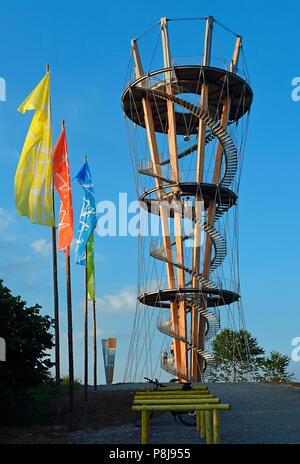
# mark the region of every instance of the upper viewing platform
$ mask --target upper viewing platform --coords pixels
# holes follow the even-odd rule
[[[230,98],[230,105],[228,121],[232,123],[238,121],[250,108],[253,96],[249,81],[241,37],[223,26],[213,17],[177,20],[162,18],[160,22],[144,34],[137,38],[132,40],[132,48],[124,92],[122,96],[122,106],[126,116],[135,123],[145,127],[143,115],[142,100],[146,95],[151,103],[155,131],[165,133],[167,129],[167,100],[172,94],[172,100],[176,106],[176,134],[187,134],[187,127],[190,134],[196,134],[198,130],[198,120],[197,109],[200,105],[201,95],[203,85],[207,85],[207,112],[214,121],[220,120],[222,107],[221,102],[226,98]],[[208,26],[208,42],[205,47],[206,54],[190,55],[192,49],[198,50],[202,48],[203,38]],[[158,37],[156,42],[145,40],[158,31]],[[143,67],[139,53],[143,53],[143,61],[147,63],[147,67]],[[166,43],[167,29],[171,40]],[[177,27],[180,23],[180,35],[176,33]],[[152,53],[149,64],[148,56],[152,47]],[[182,24],[190,26],[186,32]],[[228,47],[233,58],[228,58]],[[176,49],[180,50],[181,56],[176,55]],[[199,43],[196,43],[195,37],[199,36]],[[184,55],[184,50],[188,50],[189,54]],[[162,52],[158,49],[162,46]]]

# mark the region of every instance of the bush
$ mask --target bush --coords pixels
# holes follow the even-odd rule
[[[51,381],[50,368],[55,364],[50,361],[48,352],[53,346],[53,336],[50,332],[54,321],[48,316],[39,315],[41,307],[37,304],[32,307],[26,307],[26,302],[21,300],[20,296],[14,297],[8,288],[3,285],[4,281],[0,280],[0,336],[6,340],[6,362],[0,362],[0,407],[1,413],[0,420],[2,424],[17,424],[27,420],[29,416],[33,416],[38,404],[30,387],[34,387]]]

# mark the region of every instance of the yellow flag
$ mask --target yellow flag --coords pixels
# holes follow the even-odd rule
[[[52,153],[51,120],[50,111],[50,73],[48,72],[38,85],[25,100],[18,109],[22,114],[29,110],[36,110],[28,132],[21,155],[15,177],[15,203],[20,216],[28,216],[32,223],[50,226],[54,226],[53,202]]]

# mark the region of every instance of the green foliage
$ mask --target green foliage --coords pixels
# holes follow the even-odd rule
[[[26,392],[29,393],[36,403],[39,409],[46,401],[56,398],[56,384],[54,380],[50,381],[44,382],[42,384],[26,389]],[[69,380],[68,376],[64,376],[66,377],[61,378],[60,387],[60,392],[61,396],[68,395],[69,393]],[[76,379],[74,382],[74,389],[82,388],[82,384]]]
[[[283,355],[276,351],[272,351],[269,357],[265,358],[261,364],[261,372],[258,380],[269,382],[288,382],[292,380],[295,374],[289,374],[287,371],[290,361],[289,356]]]
[[[0,419],[0,425],[31,425],[32,421],[36,413],[35,403],[33,397],[25,391],[19,390],[15,390],[9,389],[3,385],[0,384],[0,408],[1,412]]]
[[[217,335],[212,343],[212,349],[215,359],[214,368],[209,379],[210,381],[237,382],[246,381],[257,375],[260,364],[263,359],[264,351],[258,344],[256,338],[252,337],[248,331],[242,329],[238,331],[234,331],[229,329],[224,329]]]
[[[286,371],[290,361],[288,356],[282,355],[274,350],[269,357],[264,357],[264,349],[258,345],[256,338],[251,335],[248,331],[242,329],[238,331],[234,331],[229,329],[223,329],[215,338],[212,343],[212,349],[215,360],[209,379],[212,382],[220,381],[227,382],[258,381],[271,382],[284,382],[289,381],[293,378],[293,374],[290,374]]]
[[[49,358],[47,351],[53,347],[53,336],[50,332],[54,321],[48,316],[39,315],[41,307],[37,304],[32,307],[26,307],[26,302],[21,300],[20,296],[14,297],[8,288],[3,285],[4,281],[0,280],[0,336],[6,340],[6,362],[0,362],[0,406],[2,423],[14,423],[19,421],[23,411],[30,409],[35,402],[34,394],[27,389],[50,381],[50,369],[53,365]]]
[[[61,378],[61,385],[64,386],[64,385],[68,386],[69,384],[69,376],[65,376]],[[82,383],[78,379],[74,379],[74,385],[75,389],[77,387],[82,387]]]

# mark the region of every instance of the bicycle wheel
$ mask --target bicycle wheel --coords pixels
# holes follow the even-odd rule
[[[196,424],[196,411],[190,411],[186,413],[182,412],[181,414],[180,412],[176,414],[177,417],[181,423],[187,426],[195,426]]]
[[[141,427],[141,412],[134,411],[133,414],[132,421],[135,426],[139,428]],[[155,412],[151,411],[149,416],[149,420],[150,422],[152,418],[154,413]]]

